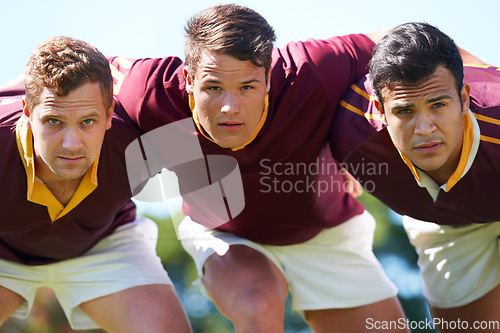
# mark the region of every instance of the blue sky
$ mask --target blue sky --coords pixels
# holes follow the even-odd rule
[[[93,0],[74,2],[47,0],[43,1],[11,1],[3,0],[0,9],[0,26],[3,32],[0,37],[3,52],[0,52],[0,85],[21,74],[31,51],[40,41],[55,35],[67,35],[84,40],[96,46],[106,54],[133,57],[158,57],[170,55],[177,55],[183,58],[183,27],[192,14],[211,5],[228,1],[198,0],[185,1],[153,0],[121,0],[117,1]],[[302,40],[310,37],[321,38],[355,32],[364,32],[376,30],[410,21],[425,21],[436,26],[454,38],[457,44],[489,63],[500,66],[500,43],[497,39],[497,34],[500,30],[500,0],[465,1],[461,0],[421,0],[417,1],[389,0],[374,1],[296,0],[277,1],[269,0],[250,0],[246,1],[229,1],[248,6],[260,12],[274,27],[278,36],[277,47],[291,40]]]

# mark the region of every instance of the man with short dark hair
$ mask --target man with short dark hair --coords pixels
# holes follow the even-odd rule
[[[336,113],[331,133],[332,150],[335,157],[365,186],[370,185],[371,193],[398,213],[404,215],[404,226],[419,255],[419,264],[424,282],[424,294],[430,305],[441,332],[453,332],[459,319],[468,325],[469,331],[473,331],[473,324],[481,321],[493,323],[496,327],[481,327],[481,332],[499,332],[500,266],[499,238],[500,232],[500,207],[496,201],[500,196],[500,130],[500,99],[497,93],[500,89],[500,73],[497,68],[486,65],[466,52],[464,58],[475,63],[464,67],[459,50],[451,38],[431,25],[423,23],[408,23],[397,27],[388,33],[375,47],[370,65],[370,78],[365,77],[352,86]],[[385,164],[387,172],[363,172],[367,166]]]

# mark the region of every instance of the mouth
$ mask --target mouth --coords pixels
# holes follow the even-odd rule
[[[59,159],[64,162],[67,163],[77,163],[83,160],[85,158],[81,156],[79,157],[69,157],[59,156]]]
[[[234,131],[238,130],[243,127],[243,123],[242,122],[234,121],[222,121],[224,122],[219,122],[219,127],[227,131]]]
[[[427,142],[416,145],[414,148],[415,149],[418,151],[425,153],[432,153],[436,151],[442,146],[442,142],[436,141],[429,141],[431,142]]]

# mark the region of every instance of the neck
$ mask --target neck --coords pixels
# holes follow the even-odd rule
[[[445,173],[438,171],[424,171],[424,173],[425,173],[440,186],[447,183],[448,180],[453,172],[449,173]]]
[[[40,179],[51,192],[63,206],[66,206],[72,198],[84,176],[72,179],[66,179],[59,177],[52,172],[45,163],[38,163],[41,162],[35,159],[35,173],[36,177]]]
[[[67,180],[48,182],[44,182],[47,187],[51,192],[63,206],[67,205],[75,193],[83,177],[73,180]]]
[[[454,174],[458,167],[460,160],[461,152],[463,147],[459,147],[459,149],[443,166],[438,169],[430,171],[423,171],[440,186],[447,183],[451,176]]]

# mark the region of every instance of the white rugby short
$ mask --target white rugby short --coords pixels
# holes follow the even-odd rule
[[[41,287],[49,287],[53,290],[70,324],[73,329],[90,329],[100,327],[79,308],[79,304],[129,288],[142,285],[155,284],[173,285],[171,281],[163,267],[159,258],[156,254],[156,245],[158,233],[158,229],[155,223],[149,219],[137,217],[135,221],[118,227],[113,233],[100,241],[91,249],[79,257],[51,264],[36,266],[28,266],[0,259],[0,285],[21,295],[25,300],[13,315],[20,318],[26,318],[29,314],[33,305],[36,290]]]
[[[229,233],[210,230],[186,217],[179,226],[178,235],[184,248],[195,261],[199,278],[195,283],[199,286],[204,294],[209,298],[201,282],[204,264],[208,257],[214,254],[223,255],[231,245],[246,245],[266,255],[281,271],[287,280],[291,292],[293,309],[298,311],[356,307],[373,303],[393,297],[397,294],[397,288],[388,278],[372,251],[373,235],[376,222],[366,210],[363,214],[356,216],[340,225],[323,231],[312,239],[303,243],[284,246],[277,246],[258,244]]]
[[[414,245],[419,256],[419,265],[423,281],[423,288],[424,296],[432,306],[439,308],[448,308],[459,307],[470,303],[485,295],[500,283],[500,222],[453,227],[417,220],[404,215],[403,223],[411,243]]]

